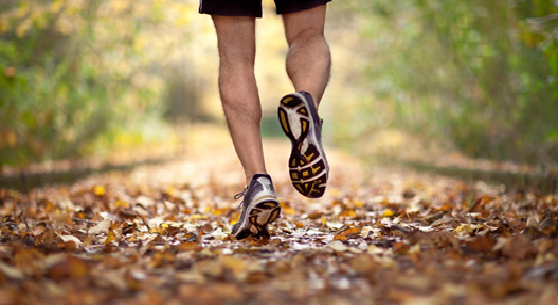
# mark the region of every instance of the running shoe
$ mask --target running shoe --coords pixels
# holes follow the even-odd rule
[[[236,239],[243,239],[251,236],[259,238],[260,237],[269,238],[270,236],[267,225],[280,216],[281,209],[279,201],[277,200],[270,175],[264,174],[255,174],[246,190],[235,196],[235,200],[244,196],[241,206],[241,215],[237,223],[233,225],[232,232]]]
[[[289,173],[293,185],[302,195],[312,198],[318,198],[324,195],[329,169],[321,141],[321,134],[323,121],[319,117],[318,112],[309,93],[305,92],[298,92],[284,96],[278,108],[278,118],[284,132],[291,142],[292,148],[289,160]]]

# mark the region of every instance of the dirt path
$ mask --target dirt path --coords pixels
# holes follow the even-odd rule
[[[243,175],[226,131],[218,128],[205,127],[186,131],[186,151],[183,159],[165,166],[145,166],[128,173],[104,174],[69,186],[34,190],[28,196],[1,189],[0,303],[113,304],[317,304],[486,303],[548,303],[557,297],[556,282],[558,276],[556,220],[557,197],[530,194],[520,191],[504,194],[481,183],[473,190],[460,181],[395,170],[371,170],[349,156],[330,148],[326,150],[331,168],[331,179],[325,196],[318,200],[306,199],[294,191],[287,177],[288,141],[265,141],[268,168],[281,201],[283,214],[271,227],[271,239],[237,241],[229,235],[232,223],[238,218],[238,203],[232,197],[243,189]],[[473,191],[484,195],[472,197]]]

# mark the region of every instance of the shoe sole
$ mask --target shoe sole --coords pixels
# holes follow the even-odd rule
[[[324,195],[327,178],[327,165],[324,152],[319,141],[315,136],[311,139],[309,137],[308,146],[305,153],[302,152],[304,140],[308,138],[310,132],[314,127],[312,120],[312,115],[307,106],[299,95],[295,93],[285,96],[281,101],[278,111],[278,118],[281,126],[286,136],[290,139],[292,146],[289,162],[289,172],[292,184],[302,195],[312,198],[318,198]],[[293,127],[300,129],[300,135],[297,137],[293,132]],[[293,126],[293,123],[300,123],[300,126]]]
[[[246,212],[248,219],[235,235],[236,239],[243,239],[249,237],[249,236],[269,238],[270,236],[267,226],[280,216],[281,210],[280,203],[273,201],[264,201],[257,204],[250,210]]]

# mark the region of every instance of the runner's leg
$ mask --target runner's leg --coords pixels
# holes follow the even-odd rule
[[[321,100],[329,79],[331,62],[330,57],[330,52],[324,36],[324,27],[325,21],[326,5],[322,5],[314,8],[295,13],[288,14],[284,14],[283,18],[286,36],[289,47],[286,63],[287,73],[293,84],[296,92],[305,91],[311,94],[317,107]]]
[[[217,34],[220,63],[219,68],[219,88],[222,105],[236,152],[245,172],[247,185],[249,184],[252,176],[257,173],[266,173],[260,127],[260,123],[262,116],[262,111],[259,99],[254,72],[255,52],[255,18],[243,16],[212,16]]]

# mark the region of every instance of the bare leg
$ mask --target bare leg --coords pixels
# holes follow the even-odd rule
[[[260,123],[262,116],[262,111],[259,99],[254,72],[255,50],[255,17],[225,16],[213,16],[218,40],[218,48],[220,61],[219,70],[219,87],[222,105],[236,152],[245,172],[247,184],[248,185],[253,174],[266,172],[260,128]]]
[[[286,64],[287,73],[293,84],[296,91],[305,91],[311,94],[317,107],[319,104],[323,95],[329,79],[331,62],[330,57],[330,52],[324,36],[324,26],[325,22],[326,4],[318,7],[296,13],[288,14],[283,15],[284,26],[287,40],[289,47]]]

